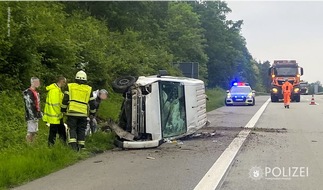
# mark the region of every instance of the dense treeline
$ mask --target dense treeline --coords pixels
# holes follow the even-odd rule
[[[320,81],[315,81],[317,82],[311,83],[308,85],[308,94],[312,95],[316,93],[315,90],[315,86],[317,86],[317,92],[321,94],[323,91],[323,87]]]
[[[200,78],[204,80],[210,88],[218,86],[226,89],[232,80],[248,81],[257,90],[265,90],[268,81],[266,73],[270,63],[257,63],[252,57],[248,51],[245,40],[240,33],[243,22],[227,20],[226,15],[231,11],[225,2],[219,1],[207,1],[202,3],[194,2],[1,2],[0,21],[1,25],[0,42],[1,49],[0,54],[0,90],[13,89],[20,90],[28,86],[30,76],[39,76],[45,85],[51,83],[57,75],[64,75],[72,79],[77,69],[75,65],[81,62],[88,62],[86,69],[89,76],[90,84],[96,87],[108,86],[113,79],[121,75],[148,75],[155,74],[158,69],[166,69],[172,74],[181,75],[176,63],[183,62],[198,62],[200,66]]]

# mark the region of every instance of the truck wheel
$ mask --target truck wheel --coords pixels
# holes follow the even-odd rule
[[[300,102],[300,96],[296,96],[295,99],[296,102]]]
[[[277,102],[278,101],[278,97],[274,96],[271,96],[271,102]]]
[[[123,93],[127,91],[129,87],[130,87],[136,82],[136,78],[132,76],[126,76],[118,78],[117,79],[113,81],[112,86],[114,91],[118,93]]]

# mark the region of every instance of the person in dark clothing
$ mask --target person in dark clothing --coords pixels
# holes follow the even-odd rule
[[[93,92],[93,96],[92,98],[94,101],[94,107],[96,112],[98,111],[101,101],[107,99],[108,97],[108,91],[104,89],[100,89],[102,90],[97,90]],[[90,115],[90,129],[92,134],[96,132],[97,128],[97,126],[96,115]]]
[[[36,90],[40,85],[40,80],[36,77],[32,77],[31,80],[31,86],[27,89],[23,91],[23,95],[25,106],[25,118],[27,122],[27,133],[26,138],[27,142],[33,142],[35,137],[38,130],[38,122],[42,117],[42,113],[40,107],[40,98],[39,94]]]

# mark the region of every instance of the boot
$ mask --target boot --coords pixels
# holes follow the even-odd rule
[[[73,142],[69,143],[69,144],[73,150],[78,151],[78,147],[76,142]]]
[[[77,149],[79,152],[83,150],[85,150],[85,146],[83,145],[78,144],[78,149]]]

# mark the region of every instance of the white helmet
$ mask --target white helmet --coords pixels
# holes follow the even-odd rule
[[[87,74],[83,71],[78,71],[76,74],[75,79],[80,80],[87,81]]]

